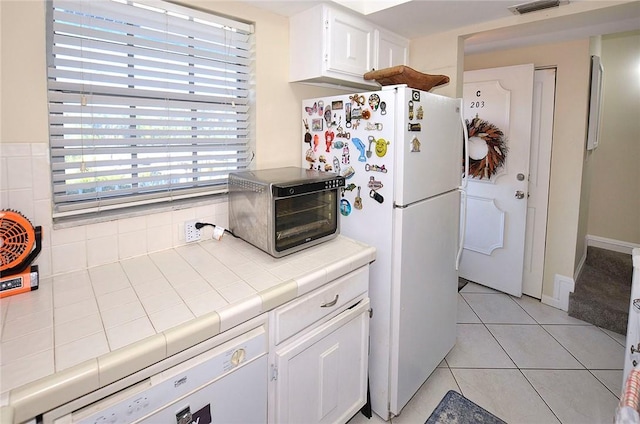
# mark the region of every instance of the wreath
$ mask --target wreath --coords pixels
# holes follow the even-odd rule
[[[466,120],[467,129],[469,138],[469,175],[477,179],[489,178],[496,173],[497,169],[501,167],[504,163],[508,149],[506,145],[506,139],[503,132],[499,128],[492,124],[477,117],[470,121]],[[463,155],[463,169],[464,167],[464,157],[466,151]]]

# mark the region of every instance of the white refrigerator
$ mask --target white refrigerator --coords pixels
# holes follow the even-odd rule
[[[400,412],[454,345],[456,337],[457,282],[456,259],[459,248],[460,198],[462,170],[463,122],[461,116],[461,100],[437,95],[400,85],[385,87],[379,91],[304,100],[302,107],[302,166],[329,172],[337,172],[348,178],[340,202],[340,233],[376,247],[377,257],[370,270],[370,292],[371,305],[369,375],[371,405],[374,412],[386,420]]]

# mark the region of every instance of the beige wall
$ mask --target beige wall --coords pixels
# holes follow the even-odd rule
[[[586,147],[584,153],[583,170],[581,188],[581,194],[579,211],[578,228],[576,243],[575,261],[577,269],[574,273],[574,279],[577,279],[577,274],[581,266],[580,262],[586,259],[586,240],[588,220],[592,176],[594,171],[592,158],[593,154],[593,150],[586,150]],[[601,52],[601,36],[590,38],[590,55],[595,55],[600,56]]]
[[[454,31],[411,40],[409,56],[409,65],[413,68],[422,72],[430,74],[442,74],[450,77],[450,83],[434,88],[431,92],[451,97],[462,97],[462,82],[463,67],[458,65],[463,64],[464,50],[464,41],[457,31]]]
[[[0,6],[2,10],[1,33],[1,102],[2,106],[0,141],[5,142],[43,142],[48,140],[46,87],[45,36],[45,19],[44,2],[36,1],[19,2],[15,1],[1,1]]]
[[[588,219],[587,234],[632,243],[640,244],[640,31],[602,36],[601,57],[604,69],[603,111],[600,144],[591,155],[592,176],[588,208]]]
[[[537,67],[557,66],[556,109],[554,122],[549,199],[547,237],[543,283],[543,294],[553,296],[553,283],[555,274],[573,277],[575,265],[578,222],[588,96],[587,92],[589,73],[589,39],[474,55],[465,57],[465,70],[470,70],[528,63],[532,63]]]

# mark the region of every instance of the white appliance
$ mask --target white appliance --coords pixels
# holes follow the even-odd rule
[[[370,296],[373,313],[370,325],[370,347],[369,369],[371,404],[374,412],[386,420],[398,414],[454,345],[456,336],[457,282],[456,259],[459,250],[460,200],[462,168],[463,124],[461,116],[461,100],[437,95],[400,85],[385,87],[380,91],[306,100],[302,104],[303,132],[303,167],[338,172],[347,178],[341,201],[341,233],[376,247],[378,259],[371,265]]]
[[[144,424],[167,423],[188,424],[235,423],[265,423],[267,419],[268,377],[268,337],[266,315],[262,315],[237,326],[166,359],[44,414],[42,422],[46,424],[86,424],[99,423],[130,424],[135,423]]]

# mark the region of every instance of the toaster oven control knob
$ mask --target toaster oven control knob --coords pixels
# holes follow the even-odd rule
[[[231,362],[233,366],[237,366],[244,361],[246,356],[246,352],[245,349],[241,348],[236,350],[232,353],[231,360]]]

